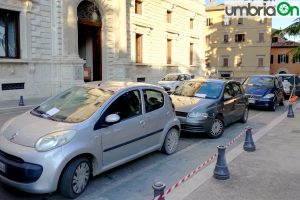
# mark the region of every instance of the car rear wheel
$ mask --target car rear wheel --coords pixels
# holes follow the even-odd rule
[[[224,123],[221,117],[217,116],[214,120],[210,131],[208,134],[209,137],[214,139],[217,138],[218,138],[223,134],[224,130]]]
[[[283,97],[279,104],[280,106],[284,106],[284,99]]]
[[[179,130],[175,128],[171,128],[166,135],[163,146],[162,147],[162,152],[169,155],[174,153],[177,149],[178,144],[179,140]]]
[[[243,114],[242,119],[241,117],[240,122],[245,123],[247,122],[249,113],[249,109],[246,105],[246,107]]]
[[[79,195],[83,193],[90,179],[91,175],[91,165],[88,159],[86,158],[79,158],[70,162],[65,169],[61,177],[60,184],[60,190],[63,195],[68,198],[75,198],[79,196]]]

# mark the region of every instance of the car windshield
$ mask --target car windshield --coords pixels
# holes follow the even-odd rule
[[[250,77],[249,77],[245,80],[244,85],[257,86],[269,88],[272,88],[274,86],[273,77],[254,76]]]
[[[81,122],[87,119],[97,111],[114,93],[113,91],[109,91],[98,88],[77,86],[68,90],[45,102],[33,110],[32,109],[31,114],[38,116],[56,121],[61,121],[71,123],[76,123]]]
[[[177,81],[178,79],[178,75],[174,74],[169,74],[165,76],[162,80],[163,81]]]
[[[280,76],[278,77],[280,81],[281,80],[283,83],[289,82],[290,84],[294,84],[295,81],[297,85],[298,83],[299,85],[299,78],[297,76],[291,75],[290,76],[286,75],[287,76]]]
[[[211,99],[216,99],[219,97],[223,87],[223,83],[214,82],[198,81],[186,81],[178,87],[173,94],[176,95],[190,97],[197,97]]]

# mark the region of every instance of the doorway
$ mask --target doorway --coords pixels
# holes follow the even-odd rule
[[[80,3],[77,9],[78,17],[78,40],[79,56],[86,61],[84,68],[85,75],[84,78],[85,81],[97,81],[102,80],[102,55],[101,48],[102,50],[101,37],[101,19],[100,14],[95,4],[89,1],[85,0]]]

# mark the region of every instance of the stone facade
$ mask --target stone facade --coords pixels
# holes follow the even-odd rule
[[[98,9],[101,16],[101,50],[102,80],[126,80],[137,81],[137,78],[145,78],[145,82],[156,83],[165,73],[178,72],[188,72],[200,75],[204,66],[204,59],[205,55],[204,46],[205,13],[204,0],[176,0],[172,1],[162,0],[142,0],[142,14],[135,14],[135,0],[96,0],[90,2],[95,4],[95,9]],[[83,83],[83,66],[86,61],[79,57],[78,42],[78,28],[77,7],[84,0],[1,0],[0,9],[19,11],[19,34],[20,58],[16,59],[6,58],[0,58],[0,85],[12,83],[24,83],[24,89],[8,90],[0,90],[0,101],[14,99],[18,99],[21,94],[26,98],[33,98],[53,96],[58,92],[74,85]],[[143,35],[143,63],[136,64],[136,42],[135,37],[137,33]],[[166,57],[167,39],[172,39],[172,64],[167,64]],[[189,43],[193,43],[194,49],[193,54],[194,60],[191,66],[189,62],[190,49]],[[166,14],[168,10],[172,11],[172,23],[166,23]],[[190,19],[193,19],[193,29],[190,28]]]

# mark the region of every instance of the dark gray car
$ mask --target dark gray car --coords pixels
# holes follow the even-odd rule
[[[243,89],[240,83],[235,81],[222,80],[202,79],[197,80],[193,79],[185,82],[179,86],[171,96],[173,102],[175,106],[176,114],[181,123],[181,130],[184,131],[199,133],[205,133],[212,138],[218,138],[223,134],[225,126],[237,121],[246,122],[248,118],[248,102]]]

